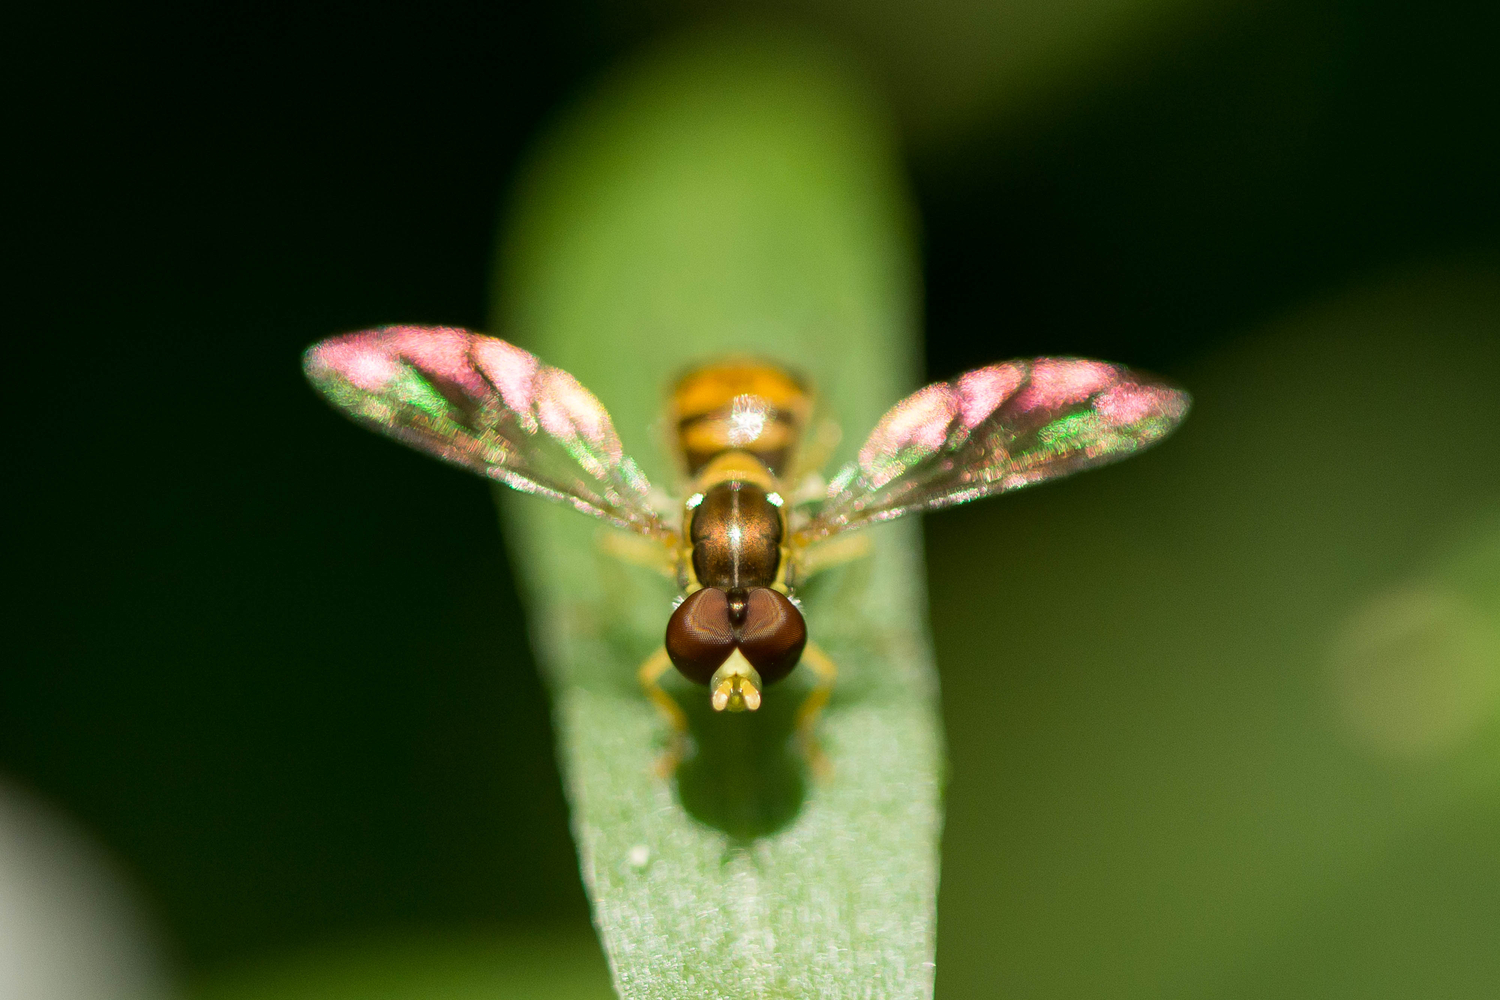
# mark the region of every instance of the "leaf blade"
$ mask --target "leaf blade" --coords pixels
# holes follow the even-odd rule
[[[840,685],[818,731],[835,770],[828,782],[811,781],[786,749],[792,711],[803,693],[793,681],[773,689],[757,719],[705,715],[701,688],[674,691],[693,716],[699,756],[680,769],[676,786],[651,772],[666,731],[635,683],[635,668],[660,642],[672,592],[663,582],[605,560],[593,545],[593,526],[566,511],[507,496],[504,522],[530,597],[533,638],[553,688],[560,745],[584,876],[619,989],[624,997],[931,996],[941,787],[941,739],[926,617],[919,527],[902,523],[875,529],[872,559],[835,573],[805,596],[811,634],[841,665]],[[504,249],[497,328],[579,378],[611,409],[626,445],[658,483],[669,481],[669,463],[646,446],[664,382],[695,360],[736,351],[778,358],[808,374],[849,431],[842,452],[912,383],[917,284],[909,221],[888,139],[855,83],[821,53],[777,40],[698,38],[659,54],[614,80],[561,126],[536,160]]]

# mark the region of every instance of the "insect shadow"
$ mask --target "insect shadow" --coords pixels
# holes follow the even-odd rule
[[[788,826],[798,816],[806,797],[810,767],[795,738],[796,712],[806,694],[806,685],[790,679],[770,690],[759,711],[730,714],[713,711],[702,689],[688,684],[673,684],[671,692],[687,716],[692,751],[677,766],[675,776],[680,804],[693,818],[742,842],[771,835]]]
[[[686,715],[693,752],[678,765],[675,774],[680,804],[695,819],[743,842],[772,835],[791,825],[801,811],[812,782],[835,778],[817,743],[804,743],[809,734],[816,741],[817,731],[799,732],[797,719],[815,685],[807,669],[798,669],[786,680],[768,689],[758,712],[729,713],[714,712],[703,689],[675,675],[665,686]],[[827,620],[864,622],[861,611],[872,569],[870,559],[857,559],[817,577],[803,592]],[[840,704],[859,697],[856,684],[841,683],[833,698]],[[867,625],[855,630],[864,634],[872,629]]]
[[[693,684],[674,670],[662,678],[661,687],[682,711],[688,727],[681,745],[662,744],[657,764],[676,785],[679,804],[692,818],[742,843],[777,833],[795,821],[806,799],[810,778],[808,762],[796,739],[797,714],[812,686],[801,670],[770,688],[757,712],[714,712],[706,687]],[[602,659],[613,664],[639,663],[650,647],[635,609],[644,606],[670,608],[670,590],[655,576],[598,551],[595,569],[609,597],[589,617],[600,623],[599,637],[610,654]],[[606,682],[645,701],[634,677],[622,671],[610,675]]]

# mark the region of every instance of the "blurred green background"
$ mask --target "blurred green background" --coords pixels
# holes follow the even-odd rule
[[[998,357],[1049,352],[1095,355],[1160,370],[1193,389],[1198,406],[1179,438],[1121,467],[926,520],[929,586],[952,761],[937,961],[943,996],[1500,996],[1500,168],[1498,18],[1473,4],[1140,2],[882,5],[788,0],[735,5],[735,14],[810,34],[846,51],[894,109],[923,230],[927,375],[935,380]],[[0,669],[0,777],[72,819],[139,899],[179,991],[215,996],[585,995],[600,985],[539,683],[493,510],[483,484],[363,433],[330,413],[300,381],[297,352],[326,333],[397,321],[483,326],[497,219],[528,142],[600,72],[656,37],[704,21],[707,4],[558,2],[550,5],[56,5],[27,12],[9,34],[11,206],[13,509],[7,547],[15,651]]]

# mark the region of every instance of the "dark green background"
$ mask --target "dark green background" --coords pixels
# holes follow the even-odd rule
[[[0,670],[0,769],[69,810],[114,851],[140,883],[190,971],[367,931],[585,919],[546,713],[490,499],[481,483],[360,431],[330,413],[301,382],[297,352],[327,333],[398,321],[483,326],[492,243],[508,181],[530,137],[594,73],[683,17],[567,2],[548,5],[53,7],[10,31],[10,238],[7,408],[13,433],[8,573],[14,653]],[[1267,4],[1128,60],[1020,122],[925,146],[910,164],[924,233],[928,374],[935,379],[1001,356],[1047,352],[1100,355],[1183,376],[1206,353],[1330,289],[1412,263],[1500,254],[1500,65],[1496,19],[1476,4],[1322,3]]]

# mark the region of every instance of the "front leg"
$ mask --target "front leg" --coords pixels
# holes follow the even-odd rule
[[[659,777],[666,778],[671,776],[686,755],[688,735],[688,721],[686,715],[674,699],[660,685],[661,678],[673,667],[665,648],[660,648],[645,661],[638,670],[638,678],[644,692],[652,702],[671,729],[668,747],[653,769]]]
[[[809,641],[803,651],[801,660],[814,674],[814,686],[797,711],[795,725],[799,745],[811,771],[819,780],[826,780],[832,776],[832,765],[820,747],[815,732],[816,723],[829,699],[837,679],[837,667],[833,660],[814,643]]]

